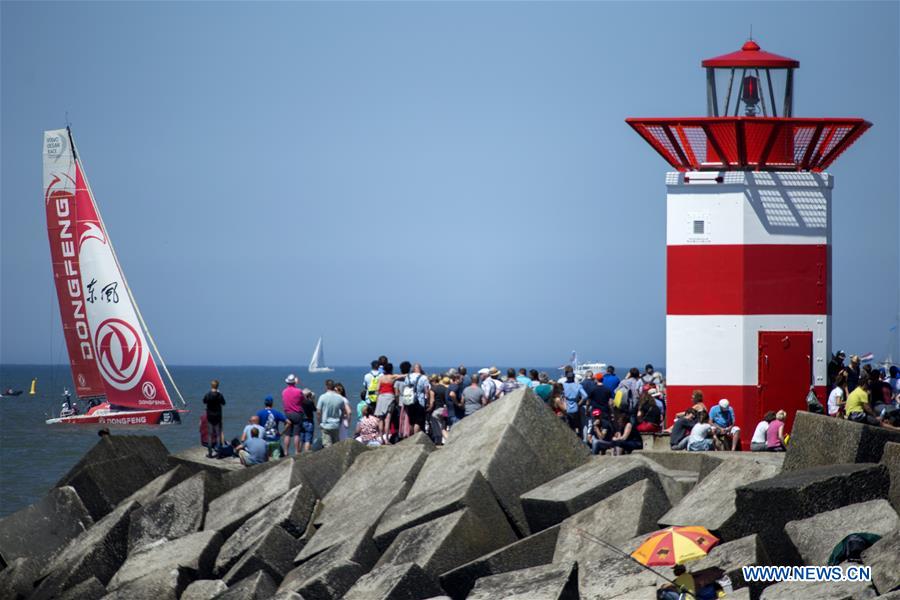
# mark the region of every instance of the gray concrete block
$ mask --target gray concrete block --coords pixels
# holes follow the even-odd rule
[[[107,589],[111,591],[117,589],[149,572],[178,569],[182,569],[190,574],[190,579],[205,579],[211,576],[215,557],[222,543],[222,536],[216,531],[202,531],[185,536],[173,541],[161,541],[131,554],[107,584]]]
[[[316,501],[315,494],[306,481],[302,481],[282,497],[273,501],[244,522],[224,543],[216,559],[215,572],[220,577],[231,568],[238,559],[252,546],[257,543],[267,534],[273,525],[280,527],[289,535],[298,539],[303,535],[309,523]],[[294,551],[288,559],[293,564],[293,559],[302,547],[302,543],[298,542]]]
[[[465,599],[479,578],[551,563],[553,558],[560,529],[559,524],[503,547],[440,575],[440,585],[455,600]]]
[[[193,573],[188,569],[180,567],[167,568],[169,567],[142,573],[140,577],[132,579],[113,589],[109,588],[107,593],[102,600],[178,600],[180,595],[186,588],[192,580]]]
[[[889,500],[896,511],[900,512],[900,443],[890,442],[884,446],[883,454],[880,462],[887,468],[890,479]]]
[[[650,451],[646,450],[640,451],[640,455],[653,461],[668,469],[694,472],[699,473],[701,469],[701,463],[705,456],[711,456],[714,460],[717,453],[670,451]]]
[[[885,594],[896,590],[900,591],[900,568],[898,564],[900,553],[900,529],[896,529],[885,535],[872,546],[863,552],[862,557],[863,564],[870,566],[872,570],[872,582],[879,593]]]
[[[889,489],[889,480],[884,465],[866,464],[849,464],[845,465],[828,465],[801,470],[784,472],[774,477],[740,487],[735,491],[736,530],[758,533],[771,559],[777,564],[797,564],[800,560],[784,531],[784,526],[787,522],[807,518],[816,514],[853,504],[886,497]]]
[[[374,526],[387,508],[405,498],[413,481],[426,461],[429,450],[420,444],[379,448],[360,454],[346,473],[322,501],[322,509],[316,520],[318,527],[296,559],[303,561],[345,540],[354,538],[362,532],[374,531]]]
[[[243,522],[270,502],[283,496],[299,483],[299,476],[294,476],[293,459],[285,458],[273,463],[272,467],[266,469],[250,480],[224,493],[210,503],[204,525],[204,530],[218,530],[226,537],[232,534]]]
[[[33,559],[17,558],[0,570],[0,590],[2,597],[17,600],[26,598],[34,591],[34,584],[41,576],[42,564]]]
[[[213,475],[221,475],[228,472],[237,471],[242,471],[246,469],[237,458],[219,459],[207,457],[207,448],[199,446],[193,446],[179,452],[172,454],[167,458],[170,469],[180,466],[191,475],[201,472],[207,472]]]
[[[582,598],[608,599],[617,597],[640,600],[640,595],[651,587],[655,588],[668,581],[648,570],[629,557],[616,554],[609,554],[608,550],[604,553],[598,553],[598,557],[579,565],[578,573],[579,589]],[[621,549],[627,552],[633,551],[643,540],[634,540],[633,547],[627,545]],[[671,570],[656,569],[671,579]]]
[[[360,531],[310,558],[286,574],[278,590],[298,592],[307,600],[324,600],[341,597],[364,574],[377,562],[380,554],[372,539],[374,524],[368,530]],[[299,555],[295,562],[300,560]]]
[[[848,463],[870,463],[880,462],[886,442],[900,442],[900,431],[860,424],[849,420],[835,418],[798,411],[794,422],[784,464],[784,471],[790,471],[824,465]]]
[[[760,600],[865,600],[876,597],[876,592],[872,586],[864,582],[780,582],[767,587],[761,592]]]
[[[211,600],[223,592],[227,590],[227,585],[223,581],[215,579],[203,579],[192,582],[188,585],[182,594],[180,600]]]
[[[270,576],[266,572],[260,571],[236,583],[216,597],[216,600],[271,600],[275,594],[277,586]]]
[[[410,492],[410,496],[415,496],[469,476],[475,470],[480,471],[490,485],[504,510],[515,526],[519,535],[528,535],[530,529],[519,499],[520,495],[569,471],[587,461],[589,454],[586,447],[531,391],[521,388],[460,421],[443,450],[432,454]],[[447,461],[446,455],[453,455],[457,460]]]
[[[480,472],[476,470],[444,486],[422,492],[414,496],[409,496],[388,508],[378,523],[375,532],[375,541],[379,548],[385,549],[391,544],[397,535],[402,531],[464,508],[471,508],[479,517],[488,522],[495,521],[507,521],[506,515],[499,505],[492,489]]]
[[[104,585],[94,577],[90,578],[70,588],[58,597],[57,600],[99,600],[106,595],[106,590]]]
[[[200,472],[181,482],[135,511],[132,515],[129,530],[129,553],[133,553],[143,547],[163,539],[173,540],[198,531],[202,528],[207,507],[211,499],[215,497],[216,491],[212,477],[205,472]]]
[[[179,465],[164,472],[121,502],[135,501],[144,507],[168,490],[191,476],[191,471]]]
[[[689,452],[689,454],[697,454],[701,456],[701,468],[698,475],[700,482],[723,462],[728,462],[734,471],[739,472],[744,468],[739,461],[745,460],[769,464],[774,467],[780,472],[783,468],[785,453],[775,452]]]
[[[533,567],[480,578],[467,598],[470,600],[579,600],[578,579],[578,565],[574,561]]]
[[[81,534],[95,522],[74,489],[70,485],[51,489],[41,500],[6,517],[0,519],[0,560],[8,564],[19,558],[32,558],[40,562],[47,561],[59,550]]]
[[[657,524],[659,518],[669,510],[671,506],[658,481],[653,477],[639,481],[564,520],[561,524],[553,561],[558,562],[576,561],[580,564],[596,555],[598,545],[597,538],[615,546],[619,545],[634,537],[652,532],[658,529]]]
[[[293,560],[302,547],[302,543],[292,536],[283,528],[277,524],[271,526],[260,539],[243,553],[222,578],[226,584],[231,585],[259,571],[263,571],[270,575],[274,581],[280,582],[288,572],[292,570],[294,566]]]
[[[658,521],[662,527],[677,525],[702,525],[724,540],[733,540],[753,532],[753,528],[747,529],[741,520],[735,505],[736,489],[743,484],[772,477],[779,472],[780,468],[764,461],[747,460],[741,463],[742,468],[738,477],[730,462],[724,462],[714,469],[712,473],[703,479],[678,503]]]
[[[721,569],[731,580],[734,589],[748,588],[748,594],[754,598],[758,597],[765,584],[755,582],[749,583],[744,580],[742,566],[765,565],[770,564],[770,560],[758,536],[754,534],[729,542],[723,543],[713,547],[707,556],[688,565],[692,572],[697,572],[714,567]],[[827,561],[819,564],[826,565]]]
[[[465,508],[456,512],[432,520],[402,532],[393,541],[374,568],[376,570],[386,565],[413,562],[417,564],[427,573],[435,577],[443,573],[511,543],[517,539],[506,519],[484,520],[474,508]]]
[[[319,498],[324,498],[349,468],[360,454],[369,450],[367,446],[352,439],[348,439],[318,451],[301,453],[295,460],[296,467],[304,476]]]
[[[876,600],[900,600],[900,590],[882,595],[877,596]]]
[[[639,481],[650,478],[659,481],[657,474],[648,464],[647,460],[631,456],[613,457],[602,457],[595,457],[585,464],[521,495],[521,502],[531,529],[537,531],[556,524],[582,510]]]
[[[169,470],[168,461],[169,451],[157,436],[125,435],[118,435],[104,436],[89,450],[82,457],[57,483],[55,487],[70,485],[72,481],[83,468],[87,466],[122,458],[130,457],[136,459],[135,466],[139,464],[153,474],[149,481]]]
[[[32,597],[36,600],[54,597],[63,591],[93,576],[105,585],[121,566],[127,556],[127,535],[131,513],[138,507],[137,503],[129,502],[120,505],[72,541],[52,559],[43,565],[41,575],[43,579]]]
[[[871,533],[883,536],[900,527],[900,518],[887,500],[879,499],[861,503],[848,505],[837,509],[819,513],[805,519],[788,522],[785,526],[785,532],[805,565],[826,565],[835,546],[849,534],[862,532]]]
[[[431,596],[440,595],[442,591],[435,578],[427,573],[414,563],[406,563],[386,565],[381,568],[373,570],[360,578],[344,596],[344,600],[416,600]]]

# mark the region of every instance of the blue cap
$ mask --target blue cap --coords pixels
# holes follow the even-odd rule
[[[271,406],[273,403],[273,398],[270,394],[269,396],[266,396],[265,401],[264,399],[265,405]]]

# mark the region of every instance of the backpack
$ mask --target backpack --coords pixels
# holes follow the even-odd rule
[[[366,392],[366,399],[368,403],[373,404],[377,403],[378,389],[378,376],[374,374],[371,380],[368,385]]]
[[[402,392],[400,401],[403,406],[409,406],[417,402],[417,398],[416,389],[421,375],[419,375],[414,382],[411,382],[408,375]]]
[[[631,388],[622,381],[616,389],[614,395],[614,405],[617,409],[631,412],[632,397]]]

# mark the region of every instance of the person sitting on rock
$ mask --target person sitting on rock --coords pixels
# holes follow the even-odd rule
[[[670,445],[672,450],[686,450],[690,434],[697,419],[697,413],[692,409],[688,409],[682,413],[682,416],[678,417],[668,431],[670,435]]]
[[[871,406],[869,395],[870,382],[869,378],[862,375],[859,379],[858,386],[849,394],[845,407],[846,414],[848,419],[855,422],[876,426],[880,425],[881,423]]]
[[[264,428],[260,425],[260,421],[258,416],[254,414],[249,418],[248,423],[245,427],[240,438],[242,442],[246,442],[252,431],[257,431],[258,437],[262,438],[265,432]]]
[[[750,446],[751,452],[762,452],[767,451],[767,435],[769,424],[776,419],[776,413],[773,411],[768,411],[757,425],[752,438]]]
[[[614,448],[614,455],[631,454],[632,451],[643,449],[643,442],[640,433],[637,428],[636,416],[626,411],[617,409],[614,415],[614,420],[616,424],[616,432],[613,434],[611,443]]]
[[[608,420],[603,416],[600,409],[596,408],[592,410],[592,429],[589,439],[593,455],[601,454],[605,455],[607,450],[613,447],[611,442],[612,434],[612,426]]]
[[[784,422],[787,414],[784,410],[780,410],[775,414],[776,419],[769,423],[767,430],[767,451],[774,452],[785,452]]]
[[[662,429],[661,423],[662,419],[661,411],[652,395],[648,389],[642,392],[637,412],[638,425],[637,426],[638,431],[644,433],[659,433]]]
[[[237,447],[236,449],[241,462],[244,466],[250,466],[263,463],[267,461],[267,444],[262,440],[258,429],[251,429],[249,438]]]
[[[705,412],[700,414],[697,421],[694,425],[688,438],[687,449],[690,451],[709,451],[713,449],[712,428],[708,421],[708,416]]]
[[[714,427],[714,433],[718,447],[734,451],[740,449],[740,429],[735,423],[735,413],[728,400],[723,398],[711,410],[709,415]]]

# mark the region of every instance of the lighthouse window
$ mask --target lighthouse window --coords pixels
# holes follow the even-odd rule
[[[693,220],[693,234],[697,235],[701,235],[705,233],[705,220]]]

